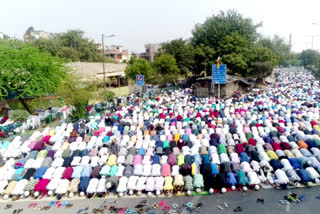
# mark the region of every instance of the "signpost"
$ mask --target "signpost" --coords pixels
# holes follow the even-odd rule
[[[213,89],[215,86],[215,84],[218,84],[218,97],[220,100],[220,84],[226,84],[226,65],[224,64],[219,65],[215,64],[213,65],[212,66],[212,77]]]
[[[139,86],[143,86],[144,84],[144,75],[136,75],[136,84]]]
[[[144,75],[136,75],[136,82],[137,86],[141,86],[140,93],[141,98],[142,96],[142,87],[144,84]]]

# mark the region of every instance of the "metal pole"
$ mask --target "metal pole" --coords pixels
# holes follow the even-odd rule
[[[213,96],[215,96],[215,83],[214,82],[212,83],[213,87]]]
[[[218,84],[218,98],[220,99],[221,90],[220,89],[220,84]]]
[[[207,63],[204,64],[205,72],[204,76],[206,77],[207,76],[206,65]]]
[[[106,83],[105,72],[105,56],[104,41],[104,34],[102,34],[102,53],[103,61],[102,59],[103,67],[103,71],[104,85],[104,89],[106,87]]]
[[[121,95],[120,94],[120,90],[121,92],[120,88],[121,86],[120,81],[120,77],[118,77],[118,86],[119,92],[119,96],[123,96]]]

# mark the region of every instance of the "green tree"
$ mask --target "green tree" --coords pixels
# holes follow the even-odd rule
[[[237,74],[244,75],[247,73],[248,69],[248,63],[249,43],[245,37],[241,35],[236,32],[234,32],[229,35],[225,36],[223,40],[221,41],[218,49],[218,53],[221,58],[222,62],[227,65],[228,72],[232,74]]]
[[[71,30],[67,32],[53,35],[50,39],[41,39],[37,40],[32,44],[37,47],[42,51],[48,52],[52,55],[61,57],[67,59],[71,61],[96,62],[102,62],[102,51],[98,49],[98,45],[84,36],[84,32],[80,30]]]
[[[153,71],[151,66],[149,62],[146,60],[142,58],[138,59],[136,57],[132,57],[129,62],[128,65],[125,70],[126,76],[130,79],[134,81],[136,80],[136,75],[144,75],[145,79],[145,80],[148,84],[152,78],[152,75]]]
[[[200,45],[194,48],[194,66],[193,75],[197,76],[195,77],[202,76],[204,75],[202,74],[211,75],[211,70],[212,64],[214,64],[216,59],[217,59],[216,55],[216,51],[208,46],[203,46],[205,45],[201,44]]]
[[[72,113],[72,118],[75,120],[86,117],[86,107],[88,104],[93,95],[93,91],[89,87],[85,87],[81,82],[77,76],[70,74],[68,74],[64,80],[61,83],[57,89],[57,90],[56,94],[61,97],[62,97],[65,104],[73,106],[75,108]]]
[[[227,65],[228,73],[244,76],[261,76],[260,65],[270,65],[273,67],[279,63],[279,57],[271,50],[267,48],[249,42],[245,37],[241,35],[236,32],[234,32],[228,35],[221,41],[217,52],[221,58],[223,63]],[[259,69],[257,69],[257,65],[259,65]]]
[[[154,70],[153,74],[156,78],[151,79],[156,83],[174,83],[178,80],[179,74],[179,68],[177,67],[175,58],[171,55],[167,54],[161,54],[160,56],[156,57],[152,65],[152,66]]]
[[[260,83],[260,85],[263,81],[263,78],[267,77],[271,75],[274,67],[271,62],[255,62],[254,65],[255,77],[256,75],[257,79],[256,83]]]
[[[259,36],[257,30],[262,24],[254,24],[250,18],[245,18],[237,12],[233,10],[230,10],[225,13],[221,11],[218,15],[214,15],[210,17],[202,24],[197,24],[192,32],[192,36],[191,43],[195,46],[203,44],[212,48],[216,50],[219,46],[222,39],[223,40],[225,36],[229,35],[234,32],[236,32],[243,37],[248,41],[252,43],[258,40]]]
[[[299,55],[298,57],[297,54],[289,54],[291,55],[289,59],[285,61],[282,65],[285,66],[290,66],[288,65],[295,66],[301,66],[302,64],[302,60],[299,59]]]
[[[163,43],[161,46],[161,53],[164,53],[172,55],[175,58],[177,66],[178,67],[180,71],[180,75],[187,77],[191,75],[194,68],[194,56],[195,52],[193,46],[188,43],[187,41],[180,38],[181,39],[176,39],[169,42]]]
[[[307,68],[313,68],[313,67],[318,65],[320,61],[320,53],[318,51],[309,49],[307,50],[302,51],[300,55],[300,59],[302,60],[302,65]]]
[[[253,74],[255,73],[254,69],[255,65],[255,63],[262,63],[267,62],[271,64],[272,66],[273,67],[279,64],[279,56],[277,55],[271,50],[270,49],[261,47],[257,45],[255,45],[249,49],[251,50],[250,51],[247,57],[248,57],[248,59],[249,73]]]
[[[6,99],[10,93],[14,93],[21,102],[28,112],[31,112],[24,100],[27,97],[39,97],[50,94],[54,94],[57,88],[66,75],[67,69],[65,65],[65,61],[59,58],[51,56],[50,54],[41,52],[38,49],[27,44],[23,44],[15,42],[7,46],[0,46],[0,71],[1,75],[0,82],[0,99]]]
[[[284,66],[288,65],[288,60],[292,59],[293,55],[291,53],[290,49],[290,45],[285,42],[282,38],[277,35],[275,35],[272,39],[268,38],[263,38],[257,43],[262,47],[267,48],[273,51],[279,58],[279,63]]]

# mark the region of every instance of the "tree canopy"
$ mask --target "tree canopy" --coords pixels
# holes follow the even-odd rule
[[[312,71],[319,79],[320,77],[320,54],[319,52],[315,50],[308,49],[303,51],[302,51],[299,57],[303,66],[308,69]]]
[[[176,82],[179,76],[180,71],[173,56],[169,54],[164,53],[154,58],[154,63],[150,64],[149,62],[142,58],[137,59],[135,56],[132,57],[127,66],[125,72],[127,77],[135,82],[136,75],[144,75],[145,82],[149,84],[157,84],[172,83]]]
[[[169,54],[173,56],[175,58],[177,66],[178,67],[180,71],[180,75],[185,76],[190,76],[194,70],[195,59],[194,58],[195,51],[192,45],[190,45],[187,41],[180,38],[180,39],[173,40],[169,42],[163,43],[161,46],[161,53]]]
[[[258,40],[259,36],[260,36],[257,30],[261,25],[261,23],[257,24],[252,23],[254,22],[249,18],[245,18],[240,14],[234,10],[230,10],[226,12],[221,11],[218,15],[214,15],[206,19],[206,21],[202,24],[197,24],[193,30],[192,33],[191,43],[195,46],[202,44],[210,47],[216,49],[219,47],[221,41],[228,35],[235,32],[242,36],[250,42],[254,42]]]
[[[125,72],[127,77],[132,80],[135,81],[136,77],[136,75],[144,75],[145,81],[148,83],[150,83],[152,76],[153,71],[151,66],[149,62],[146,60],[142,58],[137,59],[134,55],[130,60],[127,67],[126,66]]]
[[[260,79],[267,77],[272,74],[273,67],[272,63],[267,61],[268,62],[258,62],[254,63],[254,68],[257,72],[258,76],[257,74],[258,79],[262,80]]]
[[[280,60],[287,60],[290,49],[281,38],[276,36],[273,40],[267,39],[261,39],[261,35],[257,31],[261,24],[254,24],[252,20],[243,16],[234,10],[229,10],[210,17],[202,24],[197,24],[192,32],[192,38],[189,40],[178,39],[162,44],[161,53],[171,54],[175,59],[181,74],[191,73],[195,78],[206,74],[210,76],[212,63],[213,65],[220,56],[222,63],[227,64],[228,73],[245,76],[259,76],[257,69],[257,64],[270,65],[273,67],[278,64]]]
[[[227,65],[230,74],[231,73],[236,74],[236,73],[241,74],[245,74],[247,71],[248,67],[248,63],[249,57],[248,59],[249,48],[248,46],[249,44],[245,37],[241,35],[236,32],[234,32],[229,35],[225,36],[223,40],[220,42],[218,50],[218,54],[222,57],[222,62]]]
[[[74,106],[75,108],[72,113],[72,119],[73,119],[77,120],[81,118],[85,118],[86,114],[86,106],[88,105],[89,101],[93,96],[93,90],[92,90],[81,83],[80,78],[75,75],[69,73],[66,77],[61,83],[57,89],[57,90],[56,94],[61,97],[63,98],[65,104]]]
[[[212,64],[214,64],[217,58],[216,55],[216,51],[208,46],[204,46],[202,43],[201,45],[194,47],[194,66],[193,75],[197,77],[205,74],[207,75],[211,75],[211,70]]]
[[[193,76],[199,76],[203,75],[205,70],[208,74],[211,69],[211,65],[215,62],[216,58],[216,51],[208,46],[201,44],[197,46],[192,46],[189,41],[181,39],[177,39],[162,44],[162,46],[160,54],[170,54],[175,58],[178,69],[179,68],[181,77],[182,76],[188,77]]]
[[[163,54],[157,57],[156,57],[152,65],[154,72],[154,74],[153,81],[161,84],[168,83],[175,83],[178,79],[180,70],[179,69],[176,63],[176,60],[172,55],[168,54]]]
[[[303,66],[309,68],[313,67],[319,64],[320,64],[320,54],[319,52],[315,50],[308,49],[303,51],[302,51],[300,55],[300,58],[302,61]]]
[[[84,36],[84,32],[80,30],[71,30],[65,33],[55,34],[49,39],[41,39],[37,40],[32,44],[42,51],[49,52],[51,55],[61,57],[71,61],[95,62],[102,62],[102,51],[98,49],[98,45]]]
[[[27,97],[39,97],[55,93],[57,88],[66,75],[67,69],[62,59],[52,56],[48,53],[40,52],[38,49],[27,44],[23,44],[15,42],[0,47],[0,72],[1,76],[0,81],[0,99],[6,99],[10,93],[12,93],[23,102],[23,99]]]
[[[263,38],[257,43],[262,47],[267,48],[274,52],[279,58],[279,64],[284,66],[288,65],[288,61],[292,59],[293,56],[291,54],[290,45],[285,42],[282,38],[277,35],[275,35],[272,39],[268,38]]]

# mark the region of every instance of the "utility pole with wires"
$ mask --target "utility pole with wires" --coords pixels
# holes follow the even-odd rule
[[[320,35],[307,35],[307,37],[311,37],[311,49],[315,48],[314,47],[314,38],[316,37],[320,37]]]
[[[311,49],[315,48],[314,47],[314,38],[316,37],[320,37],[320,35],[308,35],[308,37],[311,37]],[[312,25],[316,26],[320,26],[320,24],[319,23],[313,22]]]

